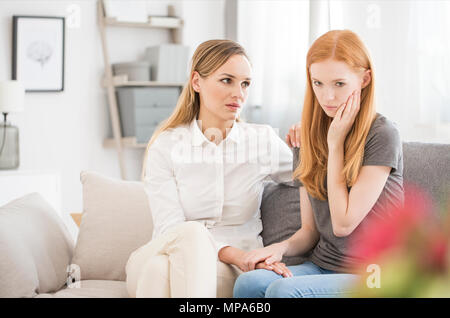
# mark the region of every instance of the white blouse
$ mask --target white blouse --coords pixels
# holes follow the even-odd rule
[[[187,221],[199,221],[207,227],[215,240],[217,251],[226,246],[233,246],[247,251],[264,246],[261,239],[262,224],[260,213],[260,205],[265,184],[269,178],[277,182],[285,182],[292,181],[292,152],[285,142],[277,136],[273,128],[267,125],[261,125],[238,122],[234,123],[226,138],[217,145],[209,140],[205,135],[221,139],[222,135],[219,130],[209,129],[203,134],[201,130],[201,121],[193,120],[190,125],[183,125],[176,128],[167,130],[160,134],[149,149],[144,184],[148,198],[154,224],[153,239],[162,234],[171,226]]]

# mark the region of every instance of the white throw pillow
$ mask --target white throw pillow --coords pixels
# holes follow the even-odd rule
[[[49,203],[39,193],[31,193],[8,203],[0,208],[0,297],[33,297],[40,293],[47,293],[56,292],[64,286],[67,280],[67,269],[71,259],[74,245],[73,241],[64,223]]]
[[[142,182],[132,181],[125,181],[106,177],[94,172],[82,171],[80,175],[83,189],[83,214],[78,237],[72,261],[72,268],[79,268],[79,273],[81,280],[111,280],[126,281],[125,266],[131,253],[138,248],[150,241],[153,228],[151,215],[147,197]]]

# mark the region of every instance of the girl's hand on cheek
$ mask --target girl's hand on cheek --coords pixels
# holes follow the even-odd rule
[[[353,92],[349,97],[346,103],[342,104],[337,110],[336,114],[330,126],[328,131],[327,140],[329,148],[336,146],[343,145],[346,137],[353,125],[360,108],[360,90]]]

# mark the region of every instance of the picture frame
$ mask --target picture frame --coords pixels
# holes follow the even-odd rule
[[[41,16],[13,16],[13,41],[12,64],[12,79],[20,81],[23,83],[26,92],[59,92],[64,91],[64,70],[65,38],[65,17]]]

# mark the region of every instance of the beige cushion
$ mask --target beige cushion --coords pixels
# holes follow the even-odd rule
[[[49,203],[38,193],[31,193],[8,203],[0,208],[0,297],[33,297],[39,293],[55,292],[65,285],[67,278],[67,269],[72,256],[73,241],[64,223]]]
[[[78,284],[80,285],[75,288],[66,288],[52,294],[49,293],[36,295],[36,298],[129,298],[127,291],[125,282],[121,281],[93,280],[79,281]]]
[[[80,176],[83,189],[83,214],[78,237],[74,252],[72,264],[79,265],[81,280],[111,280],[126,281],[125,266],[131,253],[151,239],[153,227],[148,200],[142,183],[135,181],[125,181],[106,177],[94,172],[82,171]]]

